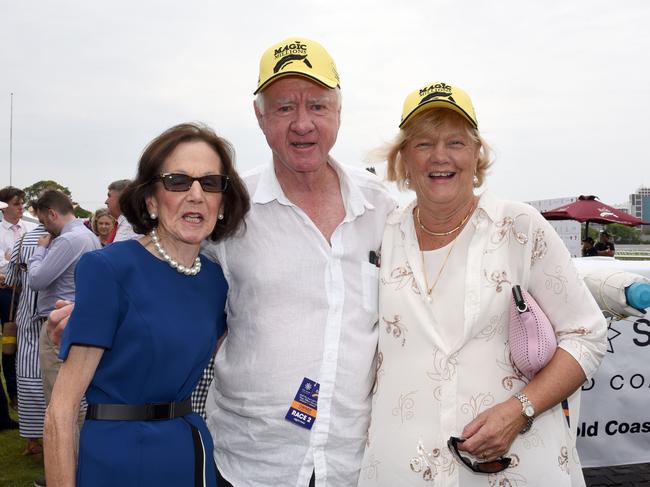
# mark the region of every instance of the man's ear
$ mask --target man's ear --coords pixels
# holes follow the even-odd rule
[[[258,123],[259,127],[263,130],[262,122],[263,116],[263,115],[259,109],[256,102],[254,100],[253,103],[255,113]]]

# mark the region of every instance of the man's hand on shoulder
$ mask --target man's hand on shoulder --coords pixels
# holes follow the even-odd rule
[[[46,234],[42,236],[41,236],[38,241],[38,246],[47,248],[49,245],[51,241],[51,236],[50,234]]]

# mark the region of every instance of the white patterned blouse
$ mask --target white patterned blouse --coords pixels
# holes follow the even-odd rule
[[[508,341],[508,324],[512,285],[519,284],[535,297],[554,325],[559,345],[576,359],[588,377],[594,374],[606,350],[606,324],[597,306],[580,278],[562,241],[550,225],[534,208],[521,203],[500,200],[484,192],[472,217],[461,233],[429,302],[426,295],[422,261],[435,262],[435,256],[421,256],[411,215],[415,202],[389,216],[383,239],[379,302],[379,348],[369,435],[358,486],[405,486],[424,485],[472,487],[505,485],[530,487],[535,485],[572,486],[584,485],[573,428],[568,428],[560,404],[537,417],[530,432],[517,436],[508,454],[513,460],[511,466],[503,472],[488,475],[474,473],[453,458],[446,444],[450,436],[459,436],[464,426],[486,409],[508,399],[525,385],[527,380],[511,363]],[[578,392],[569,399],[572,425],[577,424]],[[430,283],[437,273],[438,267],[426,271]]]

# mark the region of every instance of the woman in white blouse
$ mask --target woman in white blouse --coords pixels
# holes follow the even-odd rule
[[[383,240],[380,276],[379,345],[371,424],[360,477],[359,486],[437,485],[442,486],[576,486],[585,485],[575,444],[578,405],[576,393],[570,398],[572,427],[567,425],[560,402],[571,395],[597,368],[605,351],[606,327],[604,319],[573,266],[568,251],[551,226],[533,208],[525,204],[497,199],[488,193],[477,194],[490,164],[488,148],[480,135],[471,100],[464,91],[443,82],[433,82],[413,92],[405,100],[399,135],[387,151],[388,179],[416,192],[416,201],[389,217]],[[528,290],[545,310],[555,329],[559,347],[548,365],[529,381],[512,363],[508,341],[511,287],[517,284]],[[531,183],[517,180],[513,174],[513,184]]]

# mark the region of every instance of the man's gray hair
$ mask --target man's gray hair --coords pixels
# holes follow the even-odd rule
[[[262,115],[264,115],[264,91],[258,93],[254,101],[255,106]],[[336,94],[337,98],[337,102],[339,111],[340,111],[342,104],[342,96],[340,88],[336,87],[334,90]]]
[[[120,193],[131,183],[131,180],[127,179],[121,179],[123,180],[118,180],[113,182],[109,184],[108,189],[108,191],[114,191]]]

